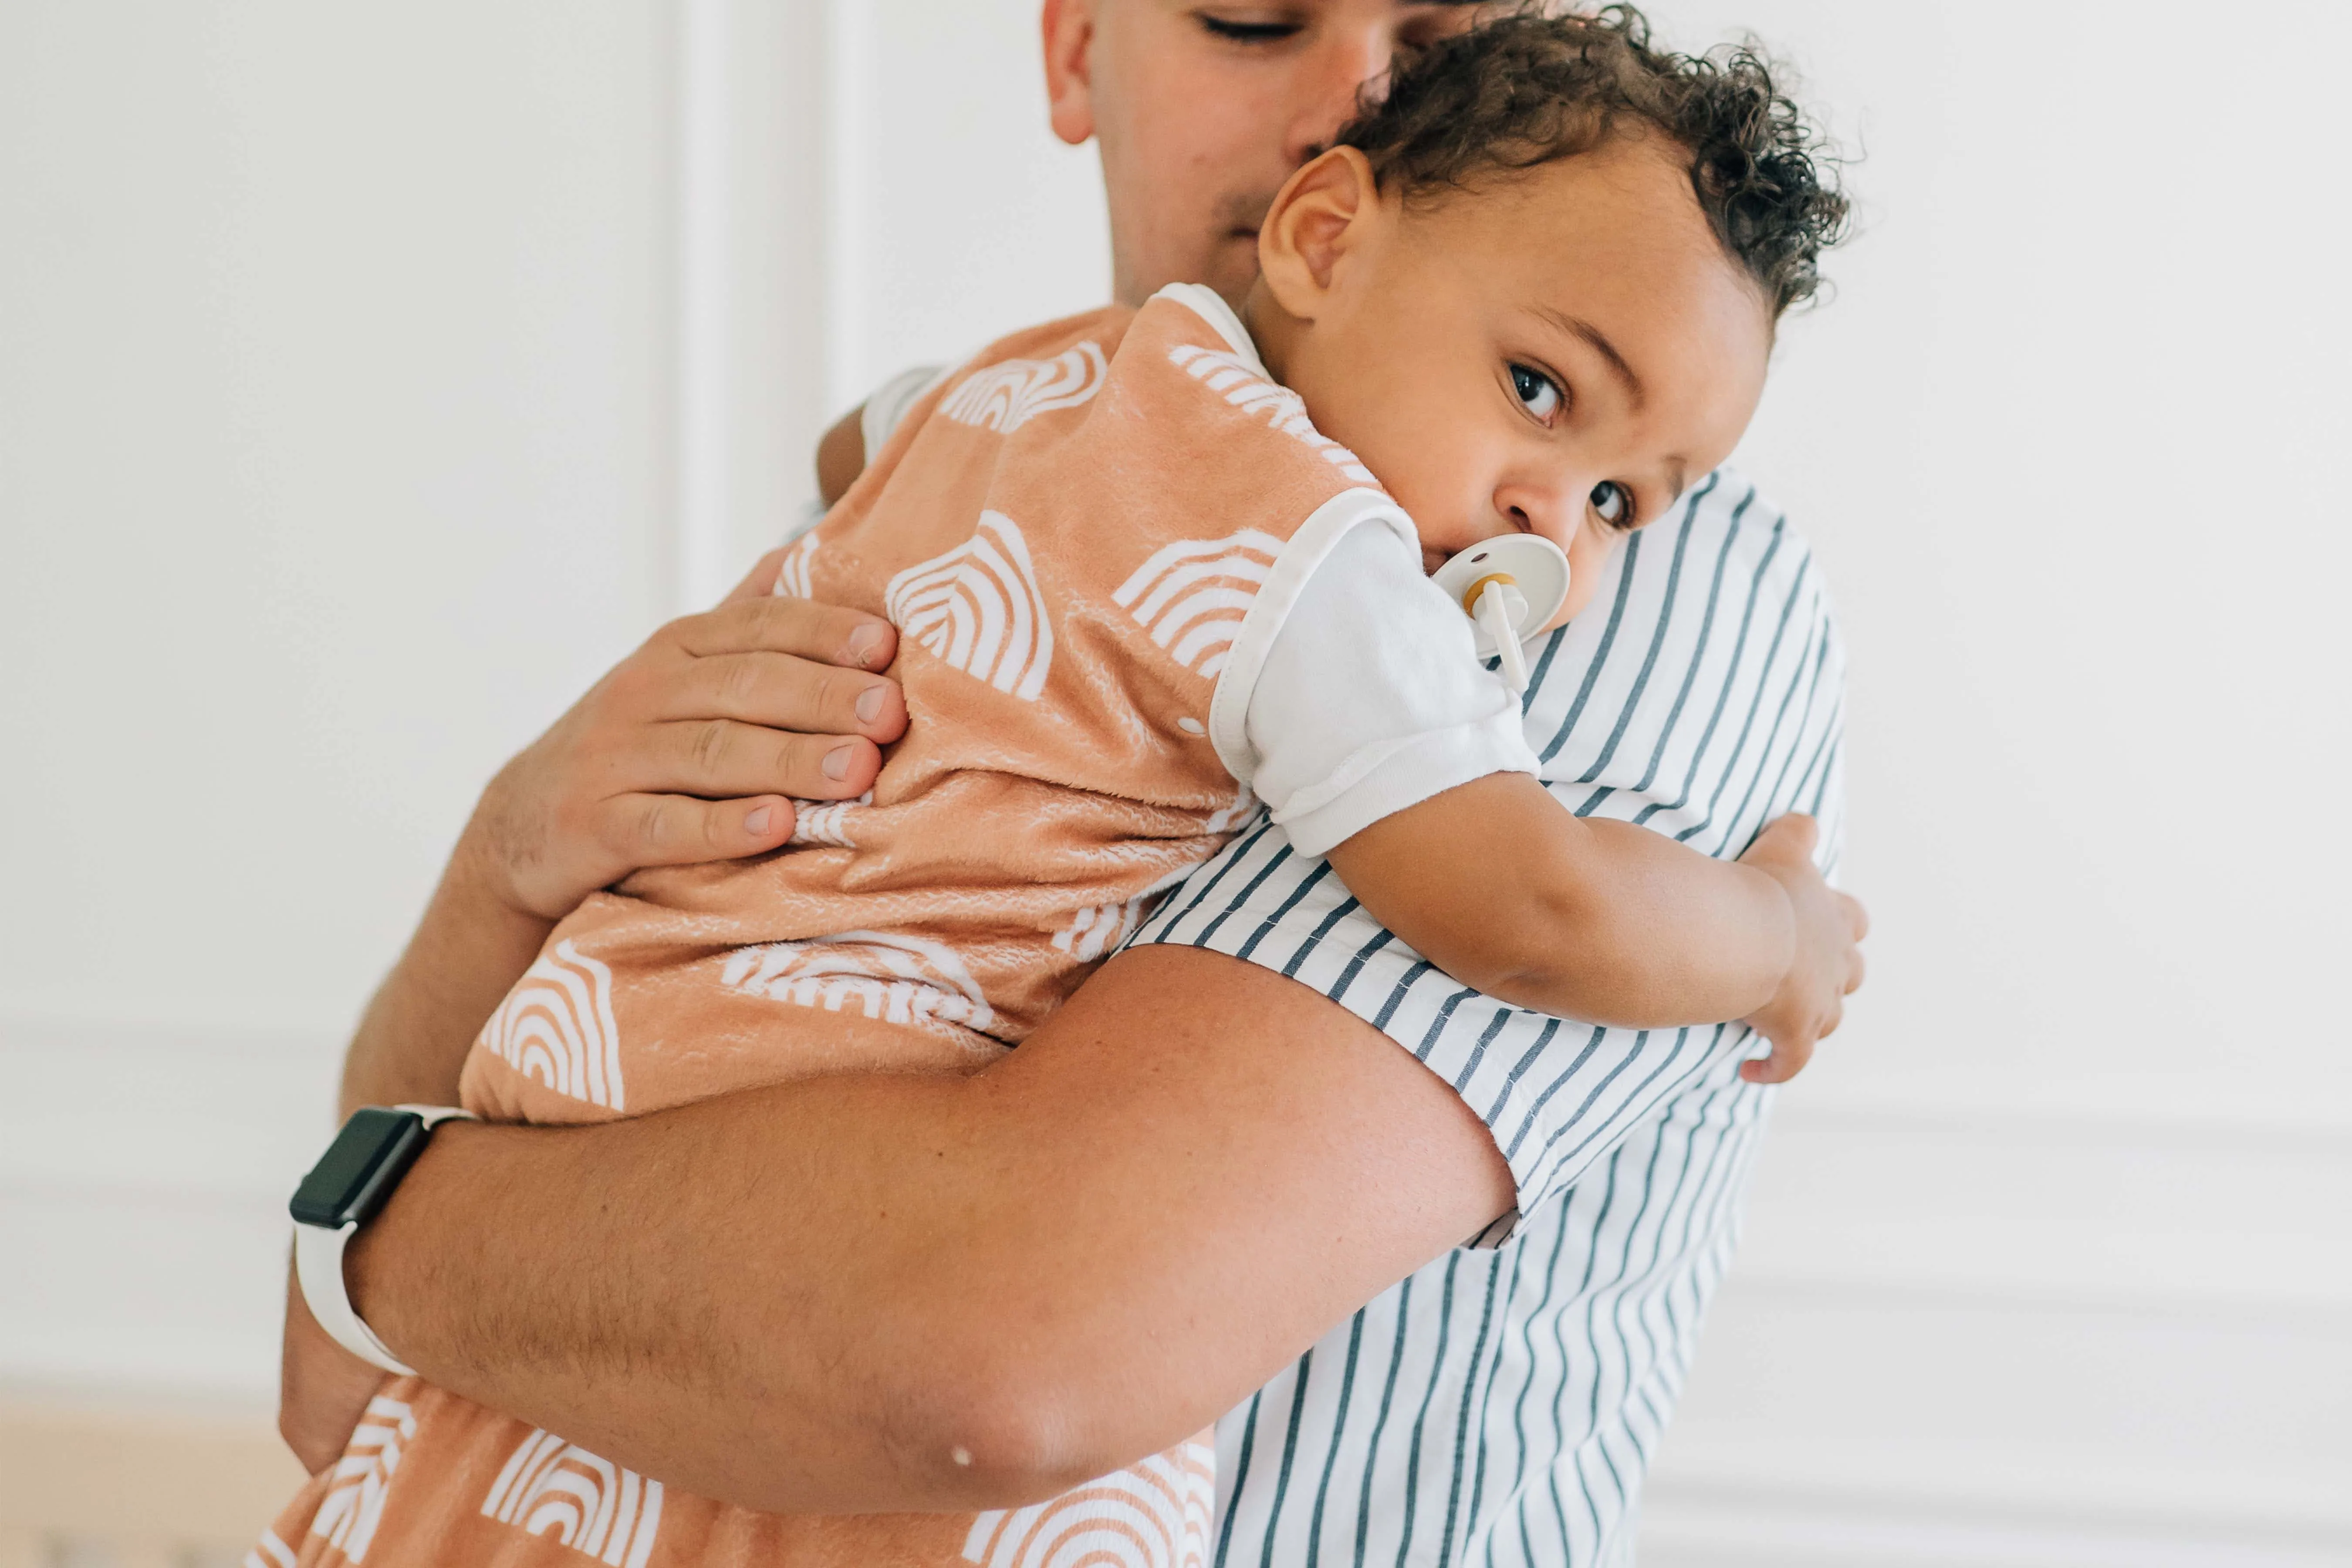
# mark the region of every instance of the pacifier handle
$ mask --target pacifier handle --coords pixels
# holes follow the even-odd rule
[[[1475,587],[1475,596],[1467,605],[1472,617],[1496,645],[1500,661],[1499,672],[1507,688],[1516,694],[1526,691],[1528,677],[1520,634],[1528,618],[1528,604],[1514,578],[1507,574],[1494,574]]]

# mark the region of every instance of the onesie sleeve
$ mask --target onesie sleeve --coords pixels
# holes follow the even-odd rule
[[[1472,622],[1423,573],[1418,551],[1396,527],[1368,517],[1333,539],[1297,590],[1256,663],[1244,704],[1245,779],[1301,854],[1318,857],[1373,822],[1462,784],[1498,772],[1538,773],[1539,764],[1525,736],[1517,699],[1475,657]]]

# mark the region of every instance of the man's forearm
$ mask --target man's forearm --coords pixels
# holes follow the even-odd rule
[[[1301,1352],[1328,1325],[1510,1206],[1511,1179],[1488,1134],[1449,1089],[1408,1055],[1315,992],[1249,965],[1185,949],[1150,949],[1118,959],[1014,1055],[973,1079],[856,1074],[778,1086],[621,1122],[570,1130],[448,1125],[350,1253],[354,1303],[391,1347],[436,1383],[688,1490],[772,1511],[827,1512],[998,1507],[1042,1497],[1160,1449],[1200,1428]]]
[[[409,945],[371,1000],[347,1051],[339,1101],[343,1117],[361,1105],[403,1103],[455,1104],[464,1057],[485,1020],[536,956],[552,924],[503,902],[490,889],[468,841],[460,842]]]

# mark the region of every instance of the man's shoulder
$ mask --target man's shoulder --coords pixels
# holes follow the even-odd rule
[[[1652,538],[1644,549],[1654,552],[1662,534],[1676,535],[1689,548],[1711,542],[1728,548],[1734,557],[1779,567],[1786,574],[1819,573],[1811,545],[1786,511],[1756,482],[1733,467],[1717,468],[1692,487],[1685,500],[1669,517],[1643,531]]]
[[[1753,480],[1727,466],[1699,479],[1668,515],[1633,535],[1612,557],[1589,606],[1544,647],[1526,709],[1530,732],[1546,728],[1549,710],[1566,705],[1559,721],[1574,716],[1584,742],[1597,742],[1588,725],[1602,712],[1609,717],[1602,732],[1664,719],[1711,686],[1766,673],[1743,656],[1759,654],[1758,639],[1776,647],[1792,637],[1801,644],[1832,635],[1832,610],[1815,552],[1787,514]],[[1555,748],[1569,737],[1554,730],[1547,740]]]

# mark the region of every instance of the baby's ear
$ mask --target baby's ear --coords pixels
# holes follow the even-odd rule
[[[1378,185],[1368,160],[1359,149],[1342,146],[1323,153],[1295,173],[1276,195],[1260,229],[1260,266],[1270,291],[1286,312],[1304,321],[1314,321],[1347,255],[1363,244],[1382,216]]]

